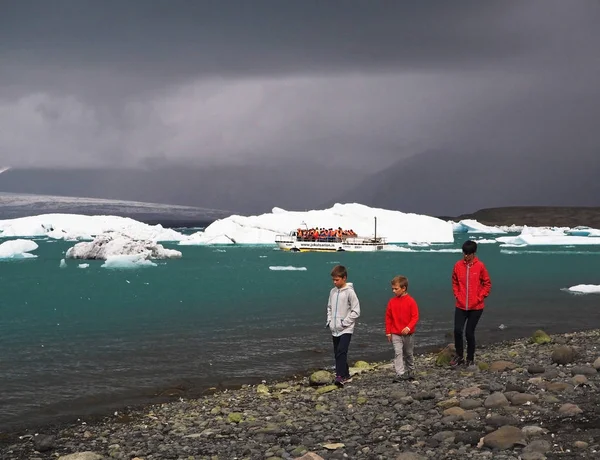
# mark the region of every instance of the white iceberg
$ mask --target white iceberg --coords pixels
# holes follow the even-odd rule
[[[597,237],[600,237],[600,230],[596,229],[586,226],[580,226],[570,229],[566,230],[565,232],[567,235],[574,236]]]
[[[600,293],[600,285],[595,285],[581,284],[579,285],[573,286],[568,288],[567,291],[574,293],[581,294]]]
[[[17,239],[13,240],[6,241],[0,244],[0,259],[11,259],[34,258],[38,256],[29,253],[38,248],[38,244],[30,240]]]
[[[103,268],[120,269],[125,269],[143,267],[152,267],[158,265],[153,262],[145,258],[143,254],[132,254],[128,255],[116,255],[108,256],[105,262],[101,267]]]
[[[110,233],[97,236],[92,242],[81,242],[68,249],[66,253],[66,258],[77,259],[108,260],[112,257],[119,256],[129,256],[132,260],[136,258],[148,260],[151,259],[159,259],[180,258],[182,255],[180,251],[165,248],[160,244],[153,241],[145,241],[135,240],[125,235],[114,233]]]
[[[255,216],[243,216],[235,215],[214,222],[203,231],[195,233],[187,239],[180,241],[179,245],[213,244],[274,244],[276,235],[286,234],[299,228],[338,228],[351,229],[361,236],[370,236],[374,234],[374,218],[377,217],[377,235],[385,237],[389,243],[450,243],[454,241],[451,223],[433,217],[368,207],[360,204],[351,204],[335,204],[332,208],[321,210],[313,210],[304,212],[286,211],[280,208],[273,208],[273,212]]]
[[[148,225],[130,218],[114,216],[106,216],[100,215],[92,216],[73,214],[44,214],[35,216],[4,220],[0,220],[0,237],[44,237],[68,240],[90,240],[99,235],[111,232],[118,232],[134,239],[160,241],[180,241],[188,237],[172,229],[166,229],[159,225]]]
[[[529,227],[525,226],[520,235],[514,236],[497,237],[496,241],[503,244],[502,246],[507,247],[536,246],[548,246],[557,245],[561,246],[582,245],[596,245],[600,244],[600,238],[584,236],[572,236],[566,233],[571,229],[554,227],[550,228],[544,227]]]
[[[458,222],[459,223],[452,222],[453,230],[454,233],[471,233],[494,234],[501,234],[506,232],[503,228],[499,227],[494,227],[479,223],[477,220],[471,219],[465,219]]]

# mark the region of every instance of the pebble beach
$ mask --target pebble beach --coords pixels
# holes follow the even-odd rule
[[[332,385],[333,375],[324,370],[290,380],[242,386],[238,389],[209,393],[198,399],[185,399],[139,408],[127,408],[103,419],[16,433],[3,433],[0,438],[0,459],[116,460],[199,459],[221,460],[238,459],[389,459],[406,460],[451,459],[537,460],[550,459],[600,458],[600,329],[548,336],[540,330],[525,338],[479,347],[475,366],[452,368],[448,365],[453,350],[450,345],[441,351],[416,356],[416,380],[393,383],[394,371],[390,362],[379,363],[355,362],[351,370],[353,381],[342,388]],[[351,357],[358,358],[359,351],[354,350]]]

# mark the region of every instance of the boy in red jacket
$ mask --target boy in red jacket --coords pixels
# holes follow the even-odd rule
[[[455,264],[452,275],[452,286],[456,303],[454,323],[454,331],[456,354],[450,364],[455,367],[464,363],[463,334],[464,328],[467,342],[467,366],[474,365],[475,343],[475,329],[484,309],[484,299],[490,294],[491,282],[488,272],[484,264],[476,257],[477,245],[476,241],[468,240],[462,245],[463,258]]]
[[[396,276],[391,280],[392,290],[395,296],[388,303],[386,311],[385,325],[388,341],[393,344],[395,355],[394,363],[396,374],[393,382],[399,382],[403,380],[412,380],[414,377],[414,337],[415,327],[418,321],[419,317],[418,307],[416,301],[407,293],[408,285],[408,279],[403,276]],[[407,372],[405,372],[405,365],[406,364]]]

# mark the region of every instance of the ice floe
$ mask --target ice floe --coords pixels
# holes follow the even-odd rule
[[[157,265],[157,264],[148,259],[142,254],[133,254],[125,255],[116,255],[108,256],[106,260],[103,265],[101,265],[102,268],[119,269],[128,269],[142,267],[153,267]]]
[[[0,244],[0,259],[13,259],[34,258],[38,256],[30,253],[38,248],[38,244],[30,240],[17,239],[13,240],[6,241]]]
[[[135,240],[125,235],[116,233],[109,233],[97,236],[92,242],[81,242],[68,249],[66,253],[66,258],[77,259],[97,259],[109,261],[110,258],[119,257],[124,257],[116,262],[122,261],[129,257],[128,262],[139,259],[162,259],[179,258],[183,255],[180,251],[164,248],[161,244],[151,241]]]
[[[600,292],[600,285],[581,284],[579,285],[573,286],[566,289],[568,291],[572,293],[583,294],[592,294],[590,293],[599,294]]]
[[[513,247],[541,245],[547,246],[552,245],[568,246],[583,245],[596,245],[600,244],[600,238],[589,236],[573,236],[567,233],[571,229],[567,228],[546,228],[524,227],[522,233],[516,236],[505,236],[496,238],[496,241],[504,244],[501,246],[510,245]]]
[[[185,240],[180,241],[180,245],[209,244],[274,244],[276,234],[286,234],[299,228],[336,228],[351,229],[361,236],[370,236],[374,234],[374,218],[377,217],[377,235],[386,237],[389,243],[450,243],[454,241],[451,223],[429,216],[368,207],[360,204],[353,203],[349,204],[335,204],[332,208],[302,212],[285,210],[274,207],[272,212],[256,216],[245,216],[235,215],[214,222],[202,232],[197,232]]]
[[[160,241],[179,241],[188,237],[174,230],[164,228],[160,225],[149,225],[130,218],[114,216],[91,216],[71,214],[44,214],[35,216],[4,220],[0,220],[0,238],[15,237],[44,237],[68,240],[91,240],[96,236],[110,232],[118,232],[134,239]]]

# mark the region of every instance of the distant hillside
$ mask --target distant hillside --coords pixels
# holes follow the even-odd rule
[[[363,178],[367,175],[338,164],[323,165],[300,161],[267,162],[246,166],[224,166],[204,168],[180,165],[163,166],[145,169],[11,169],[0,174],[0,192],[53,195],[148,202],[230,210],[242,214],[252,214],[270,212],[274,206],[294,210],[315,209],[327,198],[353,187],[357,177]]]
[[[552,159],[523,154],[517,155],[487,154],[483,152],[454,152],[432,150],[402,160],[356,184],[349,192],[332,197],[326,204],[331,204],[337,201],[358,202],[372,206],[433,215],[458,215],[474,209],[511,206],[600,206],[600,151],[579,152],[577,162],[568,154],[552,153]]]
[[[600,229],[600,207],[539,207],[532,206],[528,207],[507,207],[482,209],[470,214],[465,214],[450,219],[457,221],[463,219],[474,219],[486,225],[510,225],[514,224],[518,225],[541,226],[559,226],[572,227],[583,225]]]

